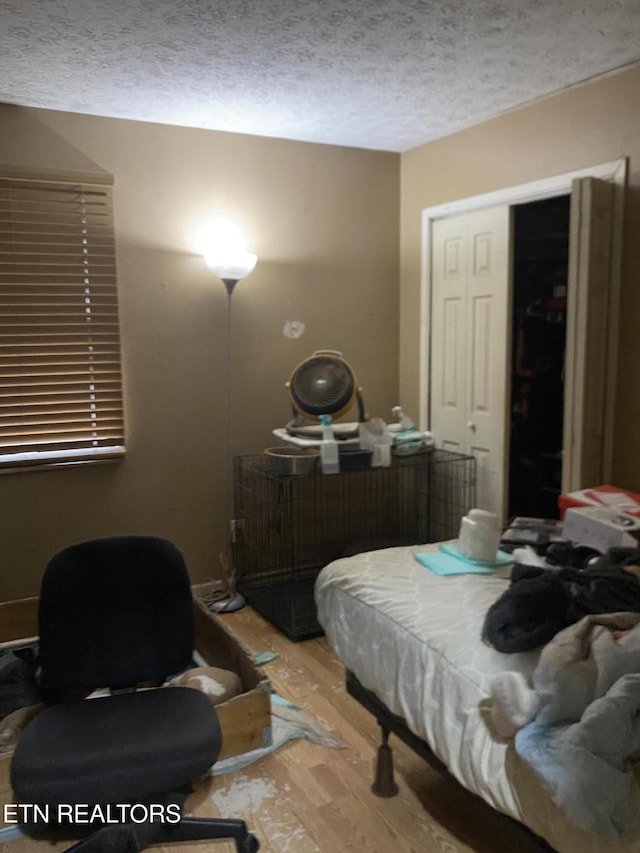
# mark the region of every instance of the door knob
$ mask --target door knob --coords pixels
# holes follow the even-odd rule
[[[476,426],[475,422],[471,421],[470,420],[467,424],[468,428],[472,431],[475,431],[476,427]]]

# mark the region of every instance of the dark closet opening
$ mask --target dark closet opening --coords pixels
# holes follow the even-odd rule
[[[530,516],[540,518],[559,518],[558,499],[561,489],[563,428],[564,377],[570,196],[558,197],[514,206],[513,331],[509,479],[509,516]]]

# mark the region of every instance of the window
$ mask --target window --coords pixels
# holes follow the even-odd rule
[[[27,174],[0,166],[0,469],[91,461],[124,455],[124,428],[117,289],[112,206],[112,178],[58,175],[33,170]]]

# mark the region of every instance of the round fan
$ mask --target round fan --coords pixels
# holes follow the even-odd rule
[[[305,418],[317,423],[320,414],[330,414],[334,420],[348,411],[357,399],[360,421],[366,420],[361,394],[362,389],[358,387],[357,380],[352,368],[342,357],[342,353],[332,350],[318,350],[296,367],[286,385],[290,394],[295,419],[286,426],[289,431],[294,430],[299,433],[316,432],[317,427],[305,428],[303,424]]]

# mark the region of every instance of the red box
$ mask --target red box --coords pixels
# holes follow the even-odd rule
[[[599,485],[586,489],[561,495],[558,499],[558,504],[560,511],[560,518],[563,519],[565,511],[571,507],[602,506],[640,518],[640,495],[611,485]]]

